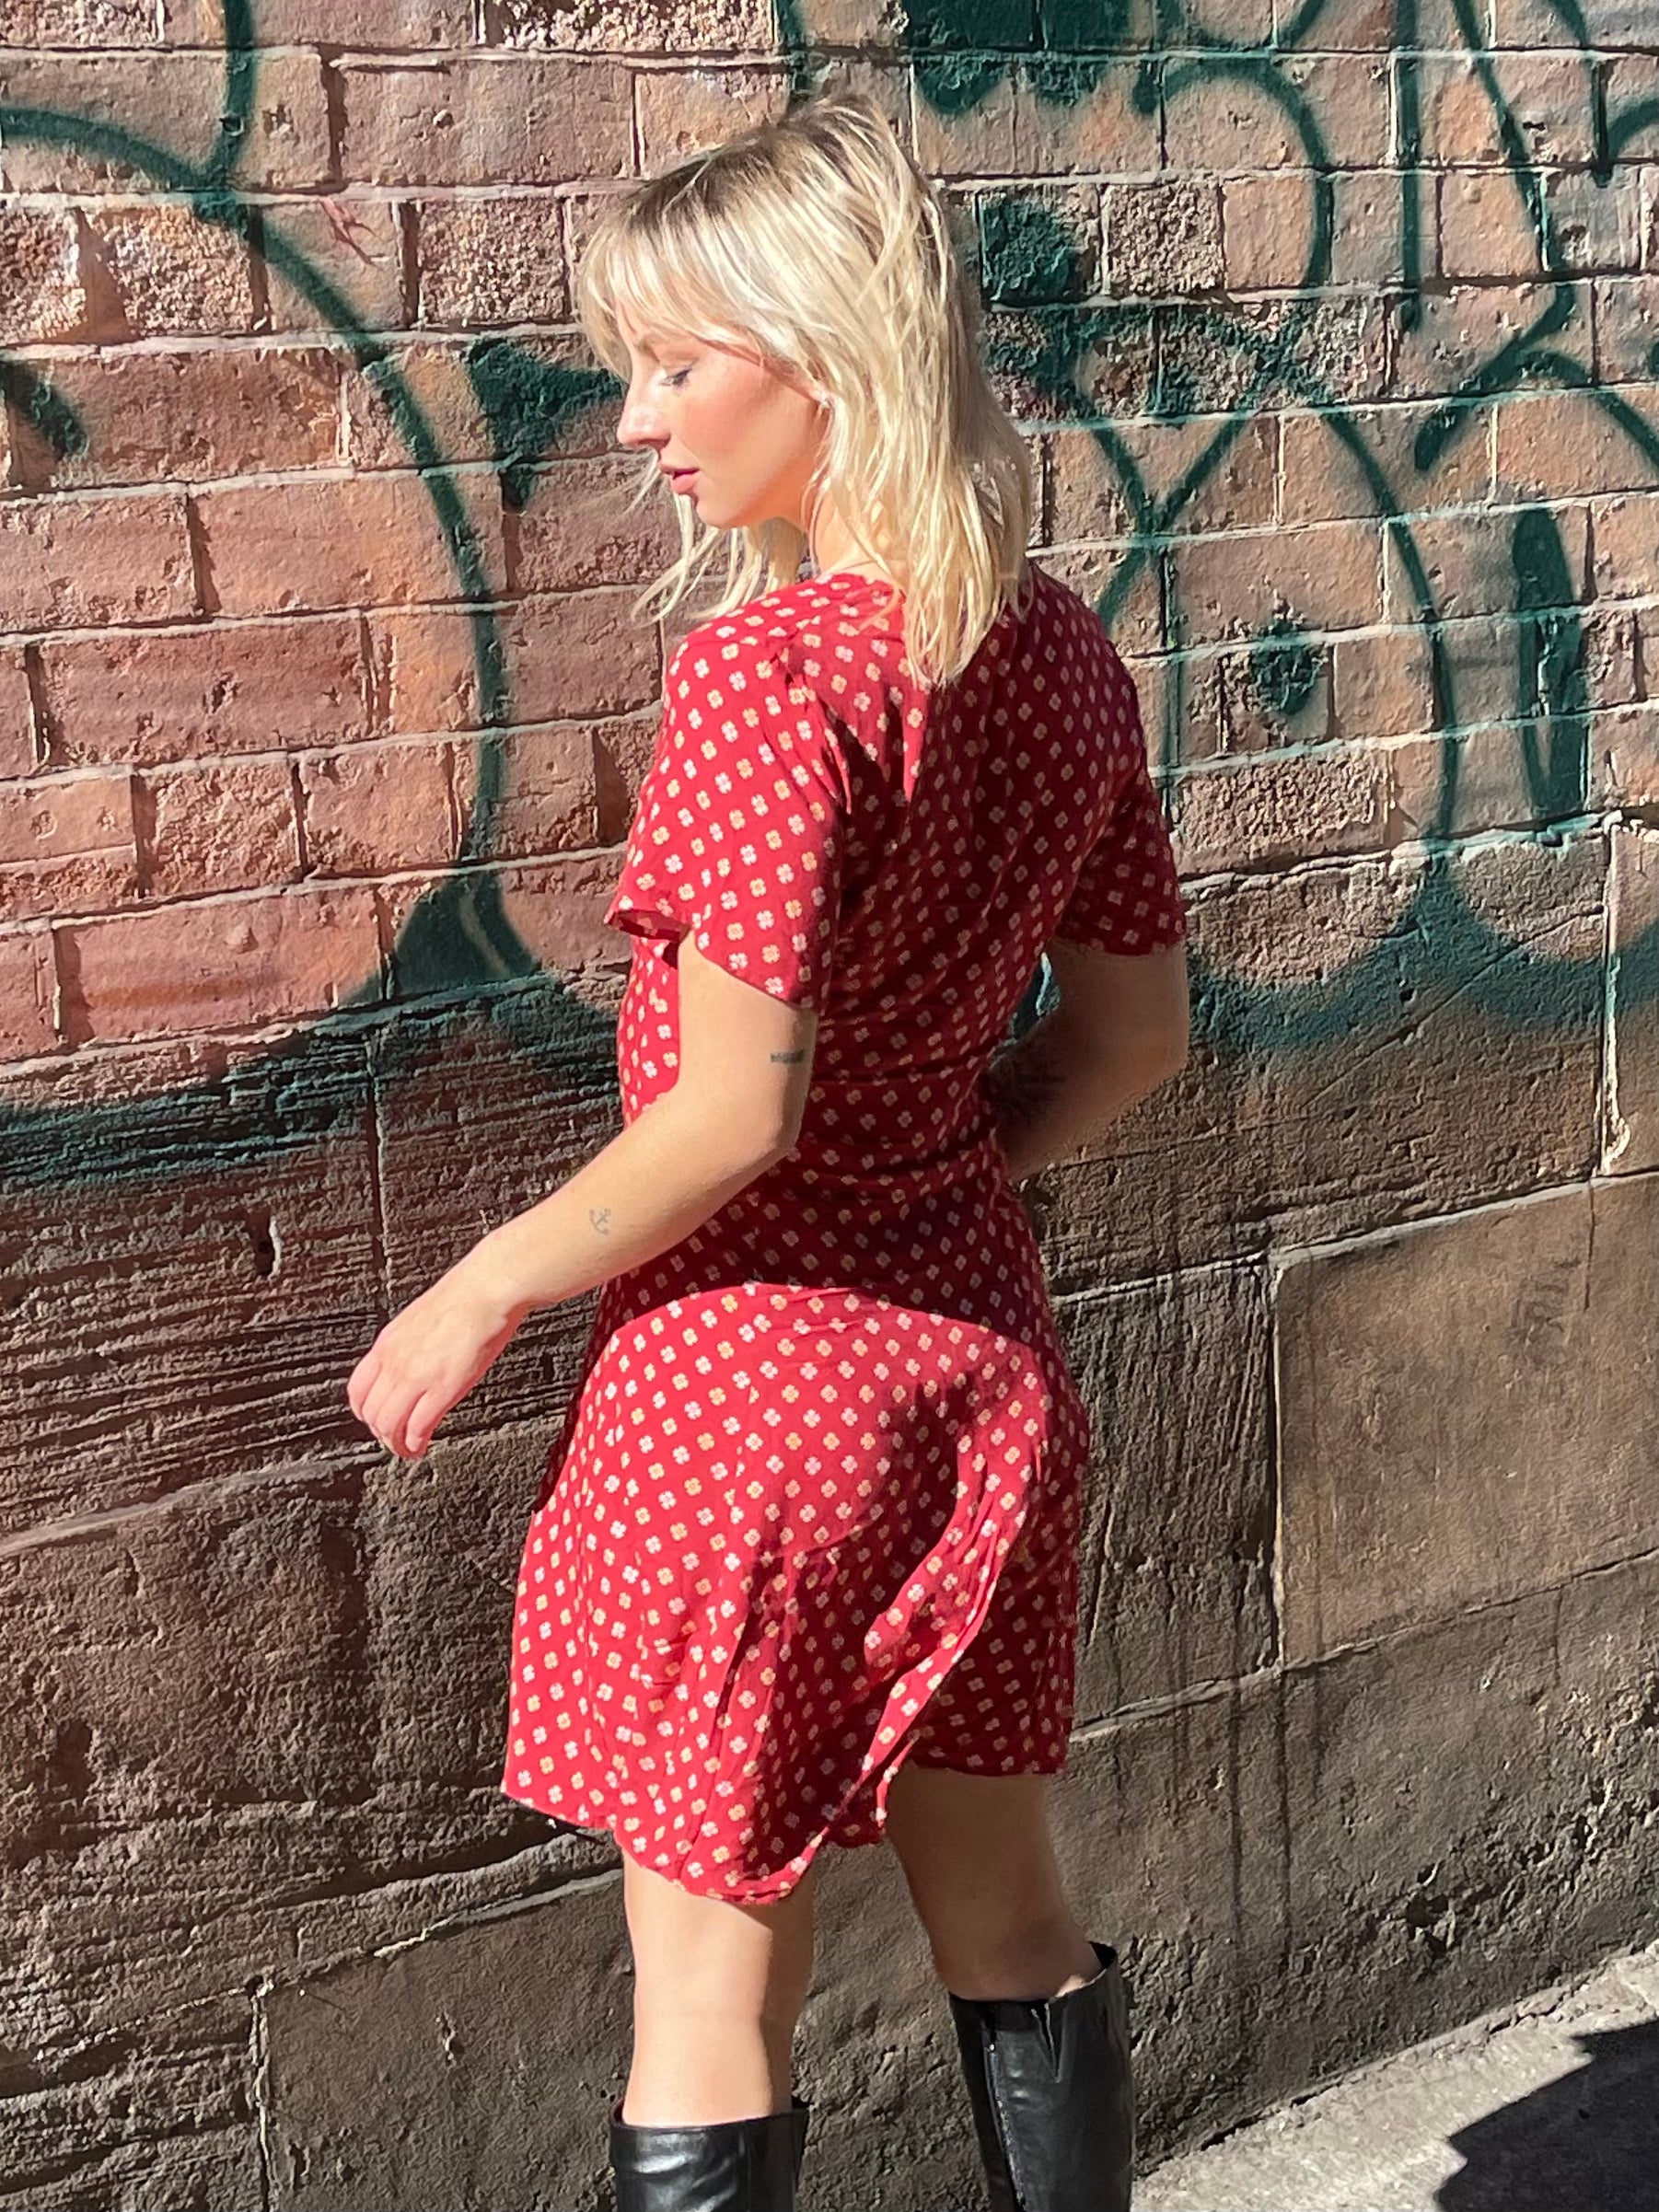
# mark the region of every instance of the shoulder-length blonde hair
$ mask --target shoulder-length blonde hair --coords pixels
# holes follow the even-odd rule
[[[869,558],[880,562],[903,596],[905,649],[915,678],[931,688],[960,675],[1004,604],[1029,591],[1026,554],[1034,509],[1030,452],[992,390],[978,353],[979,289],[956,258],[945,204],[866,93],[841,88],[821,94],[637,186],[609,209],[590,237],[575,278],[576,315],[600,359],[626,380],[632,372],[615,311],[619,301],[632,320],[753,349],[778,369],[827,393],[824,448],[808,484],[808,506],[827,493]],[[635,615],[667,613],[702,575],[724,540],[728,559],[725,592],[710,619],[798,578],[809,542],[804,531],[780,519],[732,531],[701,527],[690,501],[679,501],[682,551],[635,602]],[[638,498],[672,497],[650,452]]]

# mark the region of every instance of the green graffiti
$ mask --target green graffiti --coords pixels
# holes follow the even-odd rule
[[[1243,314],[1220,298],[1112,305],[1082,297],[1087,260],[1048,200],[1021,191],[980,195],[978,215],[989,365],[1020,383],[1047,419],[1087,430],[1130,519],[1128,544],[1096,603],[1109,628],[1143,576],[1157,585],[1170,660],[1156,767],[1166,806],[1179,819],[1189,638],[1180,587],[1180,522],[1263,408],[1279,401],[1309,411],[1366,491],[1424,642],[1442,756],[1436,819],[1423,834],[1421,880],[1398,922],[1361,957],[1306,982],[1253,982],[1226,974],[1192,947],[1195,1033],[1236,1054],[1306,1053],[1344,1036],[1413,1029],[1438,994],[1516,1025],[1568,1032],[1600,1019],[1607,977],[1599,961],[1553,959],[1492,932],[1459,893],[1455,825],[1462,749],[1454,654],[1413,524],[1418,492],[1497,396],[1545,386],[1578,390],[1659,475],[1659,434],[1553,342],[1586,319],[1542,174],[1503,92],[1470,0],[1452,0],[1454,17],[1526,220],[1549,296],[1526,328],[1492,348],[1432,411],[1405,461],[1386,469],[1321,359],[1320,293],[1332,278],[1338,168],[1307,95],[1283,66],[1326,15],[1326,0],[1305,0],[1256,44],[1217,27],[1187,0],[1154,0],[1149,35],[1127,0],[926,0],[904,13],[901,37],[922,98],[941,119],[969,116],[1014,80],[1050,110],[1077,106],[1117,71],[1138,114],[1167,116],[1212,84],[1231,81],[1272,105],[1297,145],[1311,220],[1302,278],[1274,317]],[[214,1153],[240,1160],[331,1132],[349,1110],[328,1071],[365,1067],[381,1083],[423,1061],[454,1025],[484,1018],[546,1072],[574,1087],[615,1083],[609,1026],[570,997],[519,939],[490,869],[505,793],[513,688],[487,564],[452,468],[400,365],[399,342],[369,330],[267,208],[244,200],[235,184],[257,89],[259,56],[251,0],[226,0],[224,98],[214,150],[199,167],[111,124],[41,108],[0,108],[0,139],[63,147],[126,163],[260,254],[340,337],[377,393],[426,494],[468,613],[481,730],[467,840],[455,868],[406,915],[389,956],[389,999],[378,975],[245,1072],[143,1102],[10,1118],[7,1135],[25,1180],[201,1174]],[[1539,840],[1556,842],[1588,805],[1589,705],[1584,630],[1559,527],[1547,507],[1532,504],[1511,519],[1514,728]],[[610,376],[546,363],[525,342],[488,337],[466,347],[463,365],[487,423],[505,508],[518,513],[537,497],[542,462],[621,389]],[[1397,330],[1418,328],[1423,309],[1421,93],[1417,0],[1395,0],[1400,283],[1386,288]],[[1288,726],[1316,694],[1324,655],[1305,610],[1286,605],[1247,642],[1248,678],[1263,712]],[[1143,388],[1135,413],[1176,429],[1202,418],[1214,425],[1171,486],[1158,489],[1089,389],[1091,363],[1132,365]],[[1553,12],[1584,57],[1596,182],[1659,113],[1654,98],[1615,110],[1575,0],[1551,0]],[[85,451],[87,430],[46,376],[0,359],[0,392],[46,452],[64,460]],[[822,64],[794,0],[779,0],[777,19],[793,105],[816,90]],[[1611,963],[1624,1003],[1659,996],[1659,924]],[[1052,976],[1041,963],[1010,1026],[1016,1036],[1052,1002]]]
[[[28,365],[0,356],[0,405],[9,405],[17,418],[59,463],[82,457],[88,450],[89,439],[87,428],[72,404],[41,375]]]
[[[1317,685],[1325,654],[1287,618],[1281,617],[1251,643],[1250,672],[1254,692],[1261,707],[1285,723],[1294,720],[1308,703]]]
[[[1535,505],[1521,511],[1514,525],[1512,547],[1522,618],[1516,625],[1517,667],[1516,693],[1525,770],[1533,806],[1545,822],[1583,813],[1588,799],[1588,704],[1584,663],[1584,631],[1558,526],[1548,509]]]
[[[606,371],[586,371],[546,363],[513,342],[481,338],[470,344],[465,356],[468,376],[491,426],[494,457],[506,504],[517,512],[527,504],[536,485],[536,465],[558,446],[569,427],[618,392],[618,381]]]
[[[251,0],[223,0],[223,29],[226,65],[226,80],[216,145],[207,166],[212,177],[221,185],[232,181],[243,152],[257,87],[259,58],[255,44]]]

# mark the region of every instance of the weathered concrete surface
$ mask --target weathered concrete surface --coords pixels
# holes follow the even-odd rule
[[[1659,1556],[1283,1673],[1257,1677],[1182,1707],[1108,1723],[1081,1737],[1053,1796],[1059,1847],[1091,1933],[1119,1944],[1131,1979],[1148,2160],[1571,1972],[1649,1931],[1659,1884]]]
[[[1651,1919],[1659,1883],[1659,1559],[1650,1559],[1182,1705],[1128,1717],[1080,1734],[1053,1797],[1057,1842],[1076,1905],[1093,1933],[1120,1946],[1131,1986],[1144,2161],[1268,2108],[1278,2099],[1475,2015],[1619,1944]],[[629,1972],[618,1879],[601,1876],[505,1917],[459,1922],[409,1948],[293,1977],[265,1998],[271,2140],[281,2145],[273,2206],[312,2212],[440,2205],[460,2212],[603,2204],[604,2099],[625,2080]],[[978,2202],[974,2149],[945,2006],[892,1853],[877,1847],[824,1858],[817,1974],[796,2046],[798,2091],[815,2106],[803,2190],[813,2212],[907,2212]]]
[[[1136,2189],[1137,2212],[1650,2212],[1659,2201],[1659,1944],[1392,2056],[1144,2176]]]
[[[597,2205],[605,2170],[607,2098],[621,2092],[617,2066],[626,2050],[631,1984],[619,1879],[605,1877],[530,1906],[516,1908],[275,1990],[266,2003],[272,2205],[294,2212],[389,2212],[390,2207],[554,2207]]]
[[[340,1361],[348,1346],[370,1342],[377,1324],[367,1054],[360,1040],[315,1037],[292,1057],[247,1067],[248,1055],[160,1044],[32,1066],[0,1082],[0,1110],[28,1118],[6,1128],[6,1296],[0,1303],[0,1353],[12,1386],[0,1395],[0,1532],[25,1532],[84,1511],[149,1503],[171,1489],[360,1442],[364,1434],[345,1400]],[[77,1156],[79,1174],[64,1180],[64,1150]]]
[[[1271,1662],[1278,1633],[1272,1588],[1274,1528],[1270,1405],[1271,1333],[1266,1272],[1258,1267],[1228,1265],[1058,1302],[1058,1317],[1069,1363],[1092,1416],[1093,1458],[1080,1542],[1078,1651],[1074,1726],[1212,1681],[1236,1679]]]
[[[1057,1297],[1208,1261],[1335,1239],[1587,1177],[1597,1165],[1607,842],[1587,839],[1560,846],[1518,842],[1474,847],[1443,856],[1444,877],[1425,887],[1423,861],[1408,849],[1386,857],[1195,882],[1189,896],[1194,946],[1220,997],[1219,1012],[1201,1014],[1189,1065],[1116,1124],[1096,1156],[1051,1167],[1026,1187],[1041,1216],[1050,1286]],[[1226,1034],[1258,993],[1279,1005],[1282,1033],[1252,1048]],[[1345,970],[1364,969],[1344,1013]]]
[[[1650,1416],[1659,1389],[1659,1339],[1653,1328],[1653,1252],[1659,1247],[1659,1176],[1594,1183],[1283,1260],[1277,1283],[1282,1624],[1286,1656],[1293,1663],[1369,1636],[1557,1583],[1582,1570],[1659,1548],[1659,1432]]]
[[[1644,823],[1616,825],[1611,833],[1612,864],[1609,882],[1609,924],[1612,955],[1609,964],[1609,1026],[1604,1156],[1609,1172],[1629,1173],[1659,1165],[1659,832]],[[1659,805],[1659,774],[1654,774],[1649,805]]]

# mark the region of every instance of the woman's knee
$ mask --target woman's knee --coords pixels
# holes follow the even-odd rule
[[[1075,1951],[1076,1930],[1054,1854],[1046,1814],[1049,1776],[979,1777],[946,1769],[917,1766],[911,1760],[889,1784],[886,1834],[899,1857],[908,1888],[927,1937],[936,1970],[948,1986],[971,1994],[969,1984],[998,1983],[1043,1968],[1048,1959]]]
[[[764,1906],[692,1893],[623,1855],[625,1912],[634,1966],[637,2001],[686,2013],[722,2013],[765,2021],[795,2019],[811,1981],[815,1950],[816,1863],[783,1900]]]

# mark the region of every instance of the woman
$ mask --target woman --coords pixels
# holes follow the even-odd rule
[[[1131,682],[1087,604],[1026,562],[1033,506],[1027,451],[979,366],[977,302],[953,255],[943,206],[867,98],[825,96],[626,193],[590,239],[577,285],[583,328],[628,385],[619,434],[682,499],[682,556],[656,587],[671,608],[718,550],[729,554],[724,597],[671,657],[658,739],[607,919],[635,939],[617,1032],[624,1129],[560,1190],[492,1233],[384,1329],[350,1380],[353,1407],[391,1450],[415,1456],[529,1312],[603,1284],[580,1381],[550,1457],[523,1552],[502,1789],[558,1820],[617,1836],[636,1974],[632,2070],[609,2117],[619,2212],[793,2212],[807,2114],[790,2081],[794,2026],[811,1977],[817,1852],[892,1840],[947,1994],[993,2207],[1053,2212],[1128,2206],[1133,2154],[1126,1996],[1115,1951],[1086,1937],[1067,1905],[1046,1824],[1047,1779],[1063,1767],[1073,1706],[1078,1528],[1090,1425],[1062,1351],[1018,1180],[1076,1148],[1183,1064],[1188,1048],[1184,912]],[[1064,1001],[990,1069],[1046,946]]]

